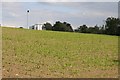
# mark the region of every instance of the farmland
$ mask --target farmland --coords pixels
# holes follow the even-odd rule
[[[9,77],[32,78],[37,78],[35,77],[44,78],[94,78],[114,78],[118,77],[118,61],[117,63],[118,57],[118,37],[116,36],[103,35],[91,34],[75,33],[63,32],[43,31],[32,30],[22,29],[7,28],[3,27],[2,30],[2,55],[3,73],[3,77]]]

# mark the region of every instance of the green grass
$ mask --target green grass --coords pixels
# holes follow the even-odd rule
[[[118,77],[118,62],[115,60],[118,60],[118,37],[116,36],[101,35],[93,34],[72,33],[66,32],[62,32],[44,31],[40,31],[23,29],[5,28],[6,27],[2,28],[2,37],[3,43],[2,41],[3,49],[2,47],[3,55],[3,77],[51,77],[49,78],[55,77],[59,78],[63,77],[65,78],[69,77],[74,78],[97,78],[95,77],[102,78],[113,78]]]

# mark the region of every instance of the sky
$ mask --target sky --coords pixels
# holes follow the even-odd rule
[[[50,22],[52,25],[55,24],[56,21],[67,22],[71,24],[73,28],[74,29],[75,29],[80,26],[84,24],[85,24],[88,26],[102,25],[105,23],[105,19],[108,17],[118,17],[118,2],[109,2],[111,1],[107,2],[93,2],[95,1],[87,2],[78,2],[78,0],[74,0],[74,2],[66,0],[62,0],[58,2],[57,1],[59,0],[44,0],[44,2],[39,0],[32,2],[29,0],[29,2],[25,1],[27,2],[21,1],[20,3],[19,0],[11,0],[11,2],[7,0],[4,0],[2,3],[2,19],[0,19],[0,23],[1,21],[3,26],[18,27],[22,27],[27,28],[27,12],[26,12],[29,8],[30,12],[28,14],[28,22],[29,26],[30,26],[37,23],[42,24],[46,22]]]

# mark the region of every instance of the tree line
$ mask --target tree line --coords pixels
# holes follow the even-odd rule
[[[85,24],[82,25],[77,28],[78,29],[73,30],[71,24],[66,22],[63,22],[63,23],[59,21],[56,22],[53,26],[49,23],[48,22],[44,24],[43,29],[55,31],[60,31],[71,32],[86,33],[100,34],[115,35],[120,36],[120,19],[119,18],[109,17],[105,20],[105,24],[101,25],[103,26],[99,26],[95,25],[94,27],[89,27]]]

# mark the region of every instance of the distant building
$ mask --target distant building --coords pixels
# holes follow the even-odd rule
[[[35,24],[31,26],[30,25],[29,29],[39,30],[43,30],[44,25],[42,24]]]

